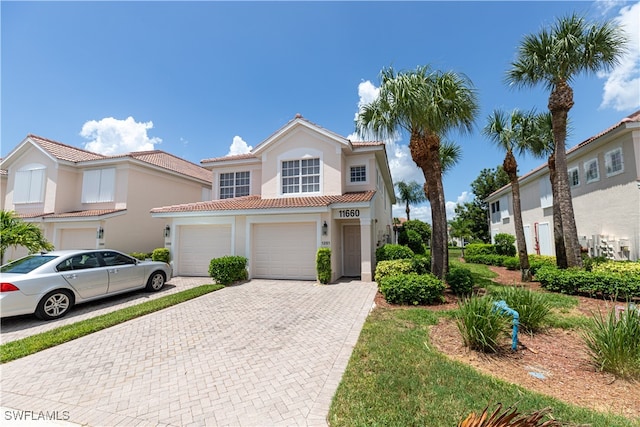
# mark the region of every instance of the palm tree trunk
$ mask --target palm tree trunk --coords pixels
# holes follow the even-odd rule
[[[556,261],[557,268],[566,269],[568,266],[565,246],[564,243],[564,236],[561,213],[558,201],[559,199],[557,188],[557,179],[555,160],[555,154],[551,154],[548,160],[548,166],[550,173],[550,177],[553,202],[553,224]]]
[[[409,202],[407,199],[406,203],[406,207],[405,211],[407,216],[407,221],[411,220],[410,219],[410,209]]]
[[[440,141],[438,135],[429,135],[427,138],[427,159],[429,167],[423,168],[423,171],[427,185],[428,197],[430,203],[432,216],[432,243],[431,252],[432,274],[443,280],[448,272],[448,238],[446,212],[446,204],[444,198],[444,190],[442,182],[442,173],[439,152],[439,147]]]
[[[521,272],[521,278],[523,282],[527,282],[531,281],[531,275],[525,236],[522,218],[519,185],[517,173],[517,163],[511,151],[508,151],[502,166],[509,176],[511,182],[514,224]]]
[[[569,184],[566,156],[566,132],[568,112],[573,105],[573,92],[570,86],[565,82],[558,82],[550,95],[548,106],[552,116],[552,125],[555,149],[555,162],[557,177],[558,202],[560,209],[568,267],[581,267],[582,263],[580,247]]]

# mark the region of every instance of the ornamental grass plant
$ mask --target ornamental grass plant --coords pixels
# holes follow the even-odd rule
[[[464,344],[471,349],[486,352],[496,352],[499,348],[501,339],[507,337],[510,323],[507,317],[501,315],[494,310],[493,299],[486,297],[470,297],[458,303],[458,312],[456,315],[456,323],[463,339]]]
[[[551,306],[545,294],[521,287],[510,286],[506,287],[494,288],[491,292],[491,296],[496,299],[505,301],[509,307],[518,312],[520,325],[523,330],[531,333],[536,332],[546,326],[551,314]]]

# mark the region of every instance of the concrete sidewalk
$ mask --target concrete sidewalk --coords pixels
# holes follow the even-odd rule
[[[329,407],[364,322],[372,306],[376,290],[376,284],[354,281],[322,286],[313,282],[254,280],[230,287],[1,366],[2,406],[24,411],[57,413],[63,415],[61,422],[93,426],[137,425],[200,426],[325,426]]]

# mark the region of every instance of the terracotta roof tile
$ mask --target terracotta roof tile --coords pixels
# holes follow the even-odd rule
[[[257,157],[252,153],[246,153],[244,154],[232,155],[220,157],[218,157],[200,160],[202,164],[209,163],[221,162],[222,161],[236,160],[253,159]]]
[[[341,195],[314,196],[308,197],[287,197],[267,199],[263,199],[256,195],[218,200],[162,207],[152,209],[151,213],[193,212],[212,211],[226,211],[260,209],[297,208],[331,206],[329,205],[340,203],[348,203],[369,202],[373,197],[376,191],[366,191],[364,192],[354,192]]]
[[[98,209],[94,210],[87,210],[67,212],[55,214],[56,213],[18,213],[19,217],[24,219],[29,218],[36,218],[40,217],[45,218],[74,218],[91,217],[95,217],[122,212],[126,212],[126,209]]]
[[[58,159],[73,162],[78,162],[108,158],[106,156],[88,151],[35,135],[29,133],[28,137],[43,148],[45,150]]]

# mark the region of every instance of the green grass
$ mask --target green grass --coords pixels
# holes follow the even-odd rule
[[[56,328],[52,330],[7,343],[0,346],[0,363],[5,363],[64,343],[127,321],[180,303],[223,288],[223,285],[212,284],[204,285],[162,297],[133,306],[99,316]]]
[[[553,418],[570,425],[585,424],[596,427],[634,426],[634,422],[623,417],[601,413],[567,404],[557,400],[479,373],[469,366],[451,360],[431,347],[427,328],[436,322],[438,314],[419,308],[400,310],[378,308],[368,317],[342,380],[333,399],[329,415],[330,426],[454,426],[472,411],[479,413],[489,404],[500,402],[506,407],[515,405],[522,414],[548,407],[553,408]]]

